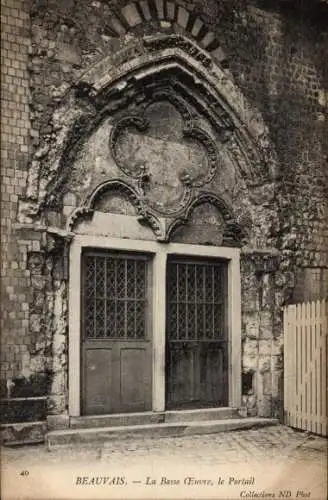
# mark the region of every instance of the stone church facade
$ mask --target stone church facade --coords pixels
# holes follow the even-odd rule
[[[281,417],[283,396],[283,305],[326,297],[328,284],[327,137],[327,85],[328,7],[325,2],[300,2],[147,0],[126,1],[70,0],[3,0],[2,103],[2,341],[1,388],[5,422],[46,421],[49,428],[68,427],[72,416],[223,406],[240,408],[249,416]]]

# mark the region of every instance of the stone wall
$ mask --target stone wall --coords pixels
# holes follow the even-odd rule
[[[65,312],[61,308],[60,298],[66,293],[58,279],[58,267],[54,256],[53,247],[45,233],[29,228],[20,229],[16,226],[19,199],[25,195],[29,164],[38,133],[33,128],[31,119],[33,106],[31,97],[30,58],[32,46],[31,29],[31,2],[20,0],[2,0],[1,25],[2,50],[1,55],[1,250],[1,348],[1,395],[3,403],[1,411],[2,420],[7,421],[43,420],[51,407],[47,411],[47,395],[51,394],[54,383],[58,385],[54,376],[56,361],[56,338],[53,334],[56,329],[63,331],[57,323],[65,322]],[[64,393],[62,387],[59,392]]]
[[[276,148],[280,166],[280,186],[277,192],[279,208],[279,221],[272,232],[272,244],[283,252],[283,269],[292,270],[296,275],[295,290],[292,301],[314,300],[327,295],[327,250],[328,246],[327,235],[328,142],[327,109],[327,88],[328,76],[325,62],[328,33],[326,7],[319,11],[316,2],[309,3],[306,12],[292,7],[293,2],[286,2],[277,8],[263,10],[251,5],[246,10],[232,12],[226,19],[224,29],[221,21],[217,36],[226,54],[230,70],[245,94],[261,111],[270,130],[270,136]]]
[[[3,0],[1,15],[1,40],[2,44],[1,61],[1,175],[1,258],[2,306],[1,321],[2,345],[1,381],[4,382],[1,393],[5,396],[10,389],[12,379],[22,374],[24,370],[24,360],[28,355],[30,341],[28,308],[30,299],[29,282],[29,273],[26,268],[28,250],[38,249],[38,242],[16,237],[13,227],[17,212],[18,198],[23,195],[26,183],[30,150],[30,97],[28,64],[31,45],[31,29],[29,11],[29,2],[22,0]]]
[[[88,195],[84,182],[88,175],[96,143],[89,133],[77,159],[68,155],[61,164],[65,143],[74,142],[84,129],[95,104],[85,99],[89,89],[80,84],[88,70],[103,60],[115,67],[114,55],[132,53],[141,36],[157,33],[182,34],[205,49],[237,86],[253,108],[261,113],[268,130],[269,147],[277,157],[274,179],[251,186],[237,175],[237,182],[229,181],[220,194],[233,206],[233,215],[248,235],[242,266],[243,290],[244,402],[250,414],[279,414],[283,351],[281,307],[285,302],[317,299],[328,294],[328,233],[327,182],[328,170],[327,91],[328,80],[325,51],[328,41],[326,5],[317,15],[316,1],[308,5],[305,13],[296,2],[284,2],[271,8],[259,7],[260,2],[226,1],[163,2],[159,1],[138,2],[81,0],[78,5],[72,0],[30,1],[2,0],[3,77],[2,93],[2,305],[2,392],[4,396],[51,396],[48,403],[50,413],[63,413],[66,407],[67,325],[67,220],[78,205],[82,194]],[[55,203],[51,198],[56,187],[56,167],[73,165],[71,176]],[[259,265],[249,249],[271,249],[270,257],[280,255],[273,270],[266,265],[267,254],[261,256]],[[98,171],[93,187],[102,179]],[[82,178],[78,175],[82,166],[85,170]],[[76,95],[82,100],[76,107]],[[199,228],[201,238],[205,228]],[[101,136],[97,144],[102,147]]]

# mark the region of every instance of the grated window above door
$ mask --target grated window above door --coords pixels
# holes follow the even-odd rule
[[[83,256],[83,274],[84,278],[83,289],[83,329],[85,338],[138,339],[144,339],[146,334],[147,282],[147,259],[140,257],[94,254],[88,253]]]

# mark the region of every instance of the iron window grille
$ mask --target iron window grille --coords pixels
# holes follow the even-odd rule
[[[83,255],[82,265],[83,269],[82,302],[83,306],[83,326],[84,338],[91,339],[118,339],[122,340],[133,339],[146,339],[147,291],[148,282],[147,273],[148,258],[144,256],[116,255],[94,252],[88,252]]]
[[[226,268],[225,263],[172,261],[168,263],[167,274],[167,332],[169,341],[189,341],[196,340],[200,341],[219,340],[225,340],[225,293],[225,276]]]

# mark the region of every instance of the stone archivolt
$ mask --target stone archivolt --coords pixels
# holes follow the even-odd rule
[[[187,35],[193,39],[203,47],[217,55],[217,57],[224,58],[219,49],[219,43],[214,35],[199,16],[186,8],[173,1],[159,0],[141,0],[136,2],[130,2],[122,8],[115,11],[109,21],[109,25],[114,36],[124,36],[126,32],[131,31],[145,24],[157,22],[160,27],[167,29],[183,29]]]

